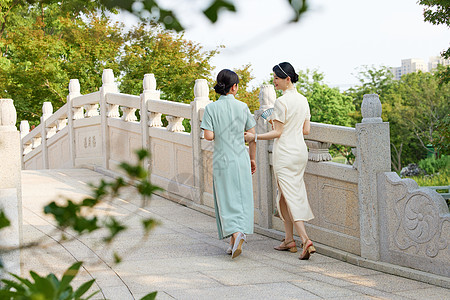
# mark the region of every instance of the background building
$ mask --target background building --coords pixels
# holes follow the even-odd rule
[[[440,56],[435,56],[428,58],[430,59],[427,65],[424,60],[419,58],[401,59],[401,67],[396,67],[390,68],[394,76],[394,79],[399,80],[402,75],[410,73],[419,71],[426,72],[430,72],[435,69],[440,65],[446,66],[450,65],[450,59],[445,59]]]

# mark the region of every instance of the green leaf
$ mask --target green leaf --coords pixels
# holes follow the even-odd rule
[[[150,231],[156,226],[160,224],[161,223],[153,219],[144,219],[146,220],[142,220],[143,226],[146,233],[146,234]]]
[[[30,271],[30,274],[35,281],[35,282],[34,286],[32,290],[39,292],[46,298],[43,299],[54,299],[55,293],[56,293],[56,289],[54,285],[52,283],[50,279],[41,277],[39,275],[32,271]]]
[[[117,264],[121,262],[122,260],[121,256],[116,252],[114,251],[113,257],[114,259],[114,263]]]
[[[127,229],[127,227],[118,221],[113,217],[109,218],[105,225],[105,226],[108,230],[109,228],[110,234],[109,236],[104,238],[104,241],[109,242],[111,242],[114,237],[119,233]]]
[[[155,291],[153,292],[148,294],[140,299],[141,300],[152,300],[156,299],[157,291]]]
[[[95,281],[95,279],[93,279],[83,284],[76,290],[74,294],[75,298],[79,298],[85,293],[86,293]]]
[[[6,284],[4,285],[9,288],[13,288],[17,290],[19,292],[25,292],[26,289],[19,283],[11,280],[3,279],[1,281]]]
[[[3,210],[4,209],[0,209],[0,230],[6,227],[10,226],[10,222],[8,218],[6,216]]]
[[[222,10],[226,10],[234,12],[236,12],[236,8],[235,7],[231,2],[224,0],[215,0],[207,9],[203,11],[204,15],[213,23],[217,22],[218,17],[218,13]]]
[[[146,149],[142,148],[140,149],[135,151],[135,152],[138,157],[139,161],[141,161],[145,159],[146,158],[150,157],[150,155],[148,151]]]
[[[159,187],[151,184],[149,181],[141,181],[137,186],[137,188],[140,194],[147,196],[151,196],[154,192],[159,190],[162,191],[162,188]]]
[[[31,289],[33,286],[33,284],[27,279],[21,277],[17,275],[13,274],[10,273],[11,277],[12,276],[21,282],[26,286]]]
[[[81,268],[82,262],[76,262],[67,269],[64,273],[62,278],[58,289],[58,293],[62,293],[70,284],[70,283],[78,273],[80,266]]]

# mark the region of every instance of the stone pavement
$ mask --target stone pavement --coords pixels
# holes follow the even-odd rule
[[[22,251],[23,275],[28,275],[28,270],[33,270],[42,275],[53,272],[60,278],[64,270],[76,261],[84,261],[83,269],[75,280],[75,286],[95,277],[96,281],[91,291],[101,290],[93,299],[138,299],[152,291],[158,291],[157,299],[437,299],[450,299],[450,290],[416,281],[356,266],[315,253],[308,262],[298,260],[299,253],[279,252],[272,249],[280,241],[258,234],[248,236],[248,243],[244,245],[243,254],[234,260],[225,253],[228,241],[218,240],[215,219],[186,207],[156,196],[143,208],[138,196],[129,190],[120,198],[104,204],[94,210],[97,215],[113,215],[125,221],[129,229],[116,240],[111,247],[101,244],[101,233],[73,238],[65,242],[58,242],[61,234],[56,231],[51,219],[42,213],[44,204],[57,199],[58,195],[77,200],[87,196],[90,190],[88,184],[107,177],[87,169],[22,171],[24,230],[24,241],[40,240],[44,246]],[[141,232],[140,220],[144,217],[158,219],[161,223],[146,240]],[[121,264],[113,264],[114,249],[123,257]]]

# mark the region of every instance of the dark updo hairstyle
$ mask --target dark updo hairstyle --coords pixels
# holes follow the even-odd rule
[[[239,84],[239,79],[238,75],[234,72],[228,69],[222,69],[217,76],[217,83],[214,87],[214,89],[217,93],[221,95],[225,95],[229,92],[231,87],[235,84]]]
[[[286,62],[283,62],[279,64],[274,66],[272,70],[277,76],[278,77],[284,79],[288,77],[292,78],[291,79],[291,82],[294,83],[298,81],[298,76],[293,67],[290,63]]]

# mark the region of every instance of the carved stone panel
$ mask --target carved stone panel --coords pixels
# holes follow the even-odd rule
[[[381,256],[382,260],[445,276],[450,276],[450,213],[444,198],[431,189],[419,188],[416,182],[410,179],[400,179],[396,173],[387,172],[379,174],[378,178],[380,197],[380,216],[383,220],[380,227],[380,234]]]
[[[97,127],[87,127],[79,128],[75,130],[76,142],[76,152],[77,158],[101,156],[102,142],[101,138],[100,127],[96,126]]]

